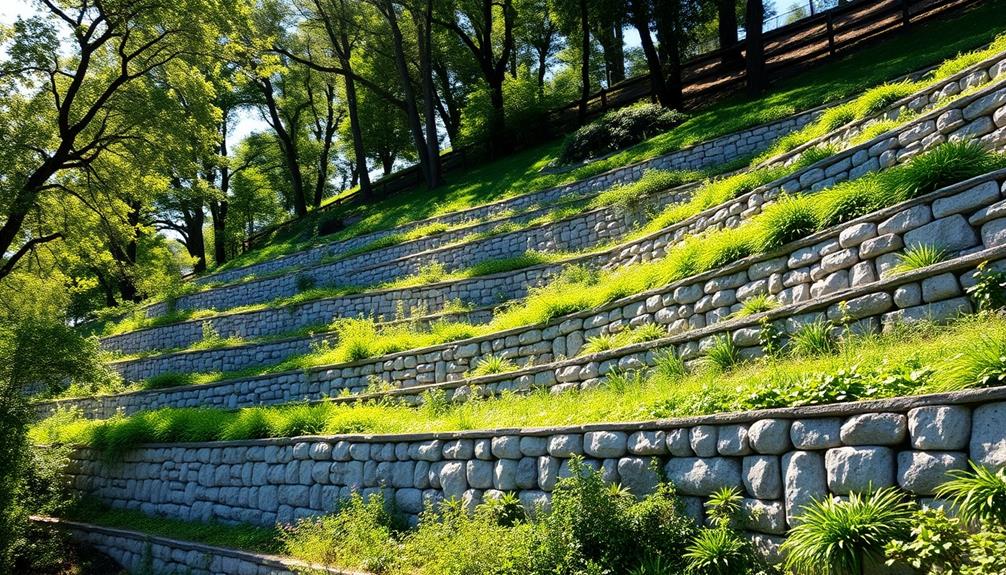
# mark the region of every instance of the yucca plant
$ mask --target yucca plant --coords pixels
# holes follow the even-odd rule
[[[852,493],[847,501],[826,498],[805,506],[797,524],[791,531],[782,548],[786,567],[800,574],[841,575],[861,575],[869,563],[882,564],[885,546],[893,540],[906,538],[910,531],[913,507],[895,488],[887,488],[864,494]]]
[[[741,505],[743,497],[739,489],[735,487],[724,487],[714,492],[704,504],[709,518],[714,525],[720,527],[730,527],[740,518],[741,512]]]
[[[657,324],[651,323],[646,323],[627,331],[626,342],[628,344],[640,343],[655,340],[666,336],[667,334],[664,328]]]
[[[768,294],[759,294],[746,299],[741,304],[742,307],[733,314],[733,317],[746,317],[774,309],[780,304]]]
[[[815,232],[818,225],[818,214],[813,201],[810,197],[796,196],[783,196],[776,202],[766,207],[758,218],[759,234],[759,243],[762,251],[768,251],[805,237]]]
[[[924,244],[910,246],[902,253],[898,255],[899,263],[888,271],[888,275],[897,275],[924,268],[934,265],[945,260],[947,255],[944,250],[933,245]]]
[[[488,355],[479,360],[474,369],[469,372],[470,376],[475,377],[515,371],[519,368],[511,359],[500,356],[492,355]]]
[[[937,489],[937,496],[952,501],[959,517],[967,523],[979,523],[1001,527],[1006,527],[1006,468],[1001,468],[995,471],[970,461],[971,471],[957,470],[949,472],[952,478]]]
[[[804,325],[791,335],[788,344],[791,353],[796,356],[812,356],[832,353],[836,347],[836,342],[833,334],[834,326],[831,322],[823,321],[816,321]]]
[[[737,365],[741,361],[738,349],[729,334],[723,334],[715,338],[713,345],[706,351],[705,362],[718,371],[728,371]]]

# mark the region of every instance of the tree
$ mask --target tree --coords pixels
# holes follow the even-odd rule
[[[745,28],[747,36],[745,41],[746,77],[747,93],[752,96],[756,96],[762,93],[766,86],[764,47],[763,35],[764,7],[762,0],[748,0],[745,15]]]
[[[6,143],[0,157],[0,196],[4,219],[0,231],[0,279],[10,274],[20,260],[40,245],[64,237],[59,225],[40,214],[27,223],[45,195],[64,195],[68,192],[53,178],[69,170],[87,171],[96,158],[123,141],[135,138],[145,121],[142,102],[127,97],[134,84],[143,84],[146,74],[185,54],[205,52],[204,47],[216,42],[219,46],[226,23],[222,15],[230,11],[240,11],[237,0],[178,0],[168,3],[151,0],[136,0],[120,3],[42,0],[45,14],[16,21],[5,48],[8,57],[0,70],[0,135]],[[65,26],[70,32],[62,39],[59,31]],[[202,15],[194,21],[191,14]]]
[[[737,0],[716,0],[717,16],[717,25],[719,45],[721,52],[721,64],[729,70],[740,68],[743,62],[740,45],[738,39]]]
[[[471,54],[478,65],[489,91],[492,110],[490,137],[490,153],[495,156],[507,149],[503,83],[515,44],[514,36],[515,16],[512,0],[460,0],[447,4],[451,9],[444,9],[432,18],[435,23],[454,33]]]

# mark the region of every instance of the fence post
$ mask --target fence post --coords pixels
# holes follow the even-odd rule
[[[836,52],[835,43],[834,32],[833,17],[833,13],[829,11],[827,14],[826,23],[828,42],[829,55],[834,56]]]
[[[902,23],[904,27],[908,27],[910,24],[910,13],[909,9],[910,5],[910,0],[901,0],[902,8]]]

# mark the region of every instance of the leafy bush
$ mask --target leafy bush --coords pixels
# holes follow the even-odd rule
[[[782,547],[787,567],[801,573],[813,574],[856,575],[863,573],[866,565],[883,563],[885,546],[893,540],[904,538],[911,530],[912,507],[895,488],[887,488],[863,495],[852,493],[847,501],[824,498],[805,507],[799,517],[799,523],[793,527]]]
[[[776,407],[813,405],[900,396],[914,392],[923,386],[932,375],[932,369],[913,361],[892,367],[884,365],[870,369],[862,369],[857,365],[831,373],[818,374],[806,377],[787,380],[757,391],[747,398],[743,406],[749,409],[759,409]]]
[[[924,154],[917,156],[896,170],[887,171],[882,179],[892,191],[896,201],[902,201],[931,192],[941,187],[968,179],[1006,166],[1006,157],[991,153],[975,140],[961,140],[943,143]]]
[[[619,150],[643,141],[670,129],[686,120],[687,116],[678,112],[666,110],[658,105],[646,103],[638,103],[608,113],[596,120],[580,128],[565,140],[559,154],[559,162],[563,164],[578,162]]]
[[[988,261],[980,263],[973,275],[975,281],[974,285],[967,289],[967,293],[975,303],[979,310],[999,310],[1006,307],[1006,273],[989,267]]]

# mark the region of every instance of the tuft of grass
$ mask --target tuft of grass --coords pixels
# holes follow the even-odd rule
[[[729,334],[723,334],[716,337],[713,343],[707,350],[703,361],[717,372],[725,372],[729,371],[738,365],[741,361],[738,349]]]
[[[933,80],[940,80],[956,74],[1006,49],[1006,34],[1000,34],[993,39],[989,46],[982,49],[959,53],[956,57],[946,60],[935,69],[932,73]]]
[[[468,377],[476,377],[494,374],[505,373],[515,371],[519,368],[511,359],[494,355],[488,355],[479,360],[474,369],[468,372]]]
[[[889,275],[896,275],[906,273],[915,270],[925,268],[946,260],[947,256],[946,251],[930,244],[921,244],[919,245],[909,246],[904,252],[898,255],[899,263],[889,270]]]
[[[884,548],[889,542],[906,537],[911,530],[913,505],[905,500],[902,494],[893,487],[864,494],[851,493],[847,502],[826,497],[803,508],[798,524],[792,528],[782,548],[786,567],[800,573],[823,573],[839,575],[860,575],[868,565],[881,565],[884,560]]]
[[[975,140],[960,140],[941,144],[924,154],[919,155],[898,169],[885,172],[884,182],[893,190],[893,195],[899,202],[928,193],[941,187],[1001,168],[1006,167],[1006,159],[1003,155],[990,153]]]
[[[781,196],[778,201],[766,207],[758,219],[759,225],[758,241],[763,250],[773,250],[786,244],[803,238],[818,230],[818,215],[814,199],[809,196]]]
[[[989,387],[1001,385],[1006,381],[1006,329],[993,324],[987,331],[980,334],[961,352],[953,356],[936,376],[935,388],[941,391],[954,391],[976,387]]]
[[[758,294],[747,299],[741,303],[742,307],[733,314],[733,317],[746,317],[771,310],[779,306],[777,301],[767,294]]]
[[[837,343],[833,334],[834,327],[831,322],[823,321],[816,321],[804,325],[791,335],[788,344],[791,353],[797,357],[805,357],[818,356],[833,353],[837,347]]]

